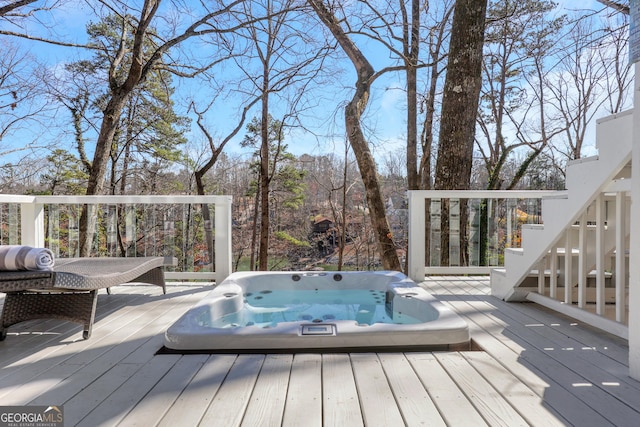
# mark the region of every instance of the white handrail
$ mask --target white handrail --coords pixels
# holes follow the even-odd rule
[[[215,253],[215,279],[218,284],[232,272],[232,244],[231,240],[232,204],[232,196],[207,195],[203,196],[193,195],[140,195],[88,196],[35,196],[0,194],[0,204],[17,204],[21,206],[20,212],[21,218],[21,244],[37,247],[45,247],[45,221],[44,206],[62,204],[91,205],[138,204],[172,205],[201,204],[213,204],[215,208],[215,219],[214,223],[215,237],[214,247]],[[202,278],[211,278],[211,273],[203,273]],[[194,278],[194,273],[185,273],[185,277]],[[180,273],[176,272],[170,276],[174,278],[180,277]]]

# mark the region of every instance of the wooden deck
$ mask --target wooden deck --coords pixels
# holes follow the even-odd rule
[[[580,325],[530,303],[505,303],[490,296],[487,278],[439,277],[423,283],[435,295],[467,319],[472,331],[472,338],[482,351],[418,353],[282,354],[250,355],[155,355],[163,343],[163,331],[211,288],[202,285],[169,283],[166,296],[156,286],[121,286],[99,296],[98,313],[91,340],[81,340],[81,327],[56,320],[27,322],[10,328],[8,338],[0,344],[0,405],[64,405],[65,426],[240,426],[438,426],[515,426],[519,425],[636,426],[640,419],[640,383],[628,377],[628,349],[626,342]]]

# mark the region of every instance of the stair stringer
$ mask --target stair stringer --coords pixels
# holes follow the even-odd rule
[[[522,248],[515,250],[505,249],[504,268],[491,271],[491,294],[506,301],[525,300],[528,290],[517,290],[520,284],[539,263],[564,234],[581,216],[602,191],[606,189],[631,160],[633,119],[633,109],[598,120],[596,128],[596,142],[598,150],[598,156],[577,160],[567,165],[566,191],[560,193],[561,197],[552,197],[547,201],[543,201],[542,212],[543,226],[531,229],[522,235]]]

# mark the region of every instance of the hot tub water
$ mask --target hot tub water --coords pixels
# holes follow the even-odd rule
[[[317,290],[263,290],[256,292],[248,292],[244,294],[244,307],[236,312],[226,314],[218,318],[212,319],[208,316],[200,319],[202,326],[218,328],[227,328],[251,326],[272,327],[284,322],[309,322],[318,323],[342,320],[352,320],[361,325],[371,325],[375,323],[398,324],[420,324],[422,320],[399,311],[393,311],[392,298],[386,295],[390,291],[376,290]]]

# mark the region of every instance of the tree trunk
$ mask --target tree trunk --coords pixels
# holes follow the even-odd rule
[[[104,182],[108,163],[111,154],[112,144],[122,110],[131,92],[125,93],[117,92],[110,100],[104,112],[104,116],[97,141],[86,192],[87,195],[97,195],[102,194],[104,187]],[[86,257],[90,256],[92,244],[95,232],[96,218],[89,211],[87,205],[83,205],[79,226],[80,252],[80,257]]]
[[[193,110],[198,117],[196,123],[207,139],[211,152],[211,156],[207,162],[200,168],[194,171],[197,194],[205,196],[206,192],[204,181],[204,177],[209,170],[215,165],[227,143],[240,131],[245,120],[248,111],[260,98],[256,98],[244,107],[242,113],[236,126],[223,140],[216,149],[214,138],[203,123],[203,115],[208,108],[203,111],[198,111],[193,104]],[[208,204],[202,204],[201,206],[205,223],[205,232],[209,257],[209,262],[214,269],[215,264],[215,251],[213,227],[213,222]],[[254,270],[252,265],[251,270]]]
[[[363,84],[360,90],[356,90],[356,94],[345,110],[345,122],[348,136],[356,158],[365,187],[370,219],[377,241],[383,267],[388,270],[401,270],[400,264],[386,216],[385,207],[377,177],[375,162],[361,129],[360,124],[360,118],[362,111],[358,107],[366,104],[368,96],[368,84]]]
[[[132,92],[144,77],[144,73],[151,69],[151,64],[158,61],[162,53],[161,48],[156,51],[157,55],[144,65],[143,60],[143,42],[150,24],[160,4],[160,0],[145,0],[140,13],[140,19],[135,32],[133,47],[131,51],[131,62],[127,71],[126,78],[122,84],[118,84],[117,72],[122,64],[125,52],[126,43],[123,43],[127,34],[123,31],[121,35],[123,39],[119,49],[109,69],[109,76],[110,98],[103,113],[103,117],[97,141],[86,193],[88,195],[97,195],[102,194],[104,186],[104,180],[114,138],[122,111]],[[80,256],[89,256],[94,233],[96,219],[84,204],[80,221]],[[165,50],[170,46],[166,44]]]
[[[252,224],[250,252],[250,271],[256,270],[256,244],[258,229],[258,215],[260,200],[260,193],[258,189],[255,195],[254,204],[253,219]]]
[[[444,89],[438,155],[436,165],[435,190],[469,189],[470,182],[476,121],[481,85],[481,70],[487,0],[457,0],[453,20],[449,56],[449,64]],[[445,266],[449,265],[449,230],[448,203],[443,203],[441,230],[441,265]],[[461,224],[461,248],[467,246],[462,240],[467,240],[465,224]],[[460,218],[468,216],[464,214]]]
[[[210,212],[209,205],[203,202],[201,205],[202,214],[204,223],[205,237],[209,257],[208,262],[214,269],[215,263],[214,238],[213,227],[213,221]],[[203,178],[207,169],[198,169],[194,174],[196,185],[196,190],[198,195],[205,195],[205,188]],[[217,160],[217,156],[213,155],[213,163]]]
[[[401,267],[386,216],[385,207],[377,176],[375,161],[362,131],[360,120],[368,102],[374,71],[372,66],[362,53],[353,43],[341,28],[338,20],[325,6],[322,2],[315,0],[309,0],[310,4],[314,9],[321,20],[332,33],[353,64],[357,75],[354,94],[352,99],[345,108],[345,126],[348,138],[358,164],[365,189],[370,218],[377,241],[377,245],[383,267],[388,270],[401,270]]]
[[[411,0],[411,22],[406,22],[406,26],[411,28],[405,36],[404,42],[407,85],[407,177],[409,190],[416,190],[420,189],[420,177],[418,168],[417,153],[418,140],[417,123],[417,67],[419,58],[420,36],[420,0]],[[404,21],[409,21],[406,17]]]
[[[344,254],[346,243],[346,236],[348,227],[347,220],[347,214],[346,210],[347,202],[347,190],[348,166],[349,162],[348,155],[348,146],[346,143],[345,145],[344,166],[342,180],[343,178],[342,187],[342,210],[341,214],[342,218],[342,230],[340,234],[338,267],[338,270],[342,271],[344,260]]]
[[[263,78],[264,83],[262,105],[261,130],[260,167],[260,186],[259,190],[260,194],[261,210],[260,231],[258,261],[258,271],[264,271],[268,270],[268,252],[269,240],[270,218],[270,209],[269,190],[271,178],[269,171],[269,166],[270,162],[269,155],[269,132],[270,124],[269,115],[268,92],[266,89],[268,86],[268,71],[265,71]]]

